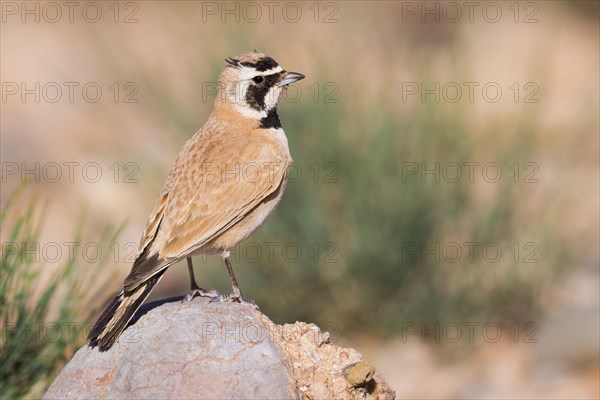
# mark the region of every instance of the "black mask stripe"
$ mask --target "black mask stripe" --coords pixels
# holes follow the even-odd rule
[[[262,118],[260,122],[260,127],[263,128],[280,128],[282,127],[276,108],[269,110],[266,117]]]
[[[279,79],[279,73],[268,75],[269,76],[264,76],[264,81],[260,84],[251,83],[247,90],[246,96],[246,100],[249,105],[256,110],[261,111],[265,109],[265,98],[271,88],[276,84]]]

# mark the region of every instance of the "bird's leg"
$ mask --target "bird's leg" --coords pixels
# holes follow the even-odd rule
[[[192,300],[195,296],[201,297],[205,297],[216,298],[220,294],[214,289],[206,289],[200,288],[197,284],[195,279],[191,257],[187,257],[187,261],[190,280],[191,291],[183,298],[183,301],[188,301]]]
[[[256,309],[258,309],[258,307],[254,301],[244,298],[240,290],[235,277],[231,263],[229,259],[229,252],[224,250],[223,255],[223,259],[225,263],[232,287],[232,293],[226,297],[221,295],[212,299],[211,302],[232,302],[245,303],[250,305]]]

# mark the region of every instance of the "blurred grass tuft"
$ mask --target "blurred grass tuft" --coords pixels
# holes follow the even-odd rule
[[[74,353],[85,341],[85,331],[97,305],[90,306],[90,299],[94,298],[89,283],[96,280],[100,267],[107,261],[104,257],[96,264],[84,269],[84,262],[76,256],[57,267],[37,262],[35,252],[44,223],[47,207],[34,198],[22,209],[17,203],[23,196],[24,185],[12,194],[1,211],[0,222],[8,237],[2,239],[2,250],[0,270],[0,315],[2,327],[0,343],[0,398],[41,397],[55,376]],[[99,244],[109,243],[115,236],[111,229],[106,229]],[[72,242],[81,244],[81,238],[78,232]],[[78,225],[82,227],[83,217]]]
[[[573,254],[559,231],[560,220],[536,212],[522,219],[519,212],[527,202],[521,195],[529,189],[521,182],[515,184],[509,176],[496,183],[484,183],[479,175],[472,184],[465,176],[455,183],[442,178],[438,183],[432,175],[425,178],[403,175],[403,163],[444,164],[497,161],[506,175],[512,163],[534,160],[540,127],[524,120],[522,131],[512,135],[487,158],[481,150],[477,136],[465,121],[468,109],[448,110],[441,107],[424,107],[409,118],[399,118],[393,109],[378,105],[354,115],[354,124],[344,125],[343,121],[351,111],[343,108],[334,111],[320,104],[296,104],[295,115],[311,116],[303,119],[284,118],[295,162],[302,168],[303,178],[290,184],[277,211],[269,222],[251,241],[264,244],[276,238],[280,244],[295,243],[306,253],[299,260],[291,262],[284,257],[262,258],[259,264],[241,261],[240,269],[245,286],[266,288],[251,294],[269,316],[278,321],[305,320],[336,329],[342,337],[369,335],[376,337],[397,337],[405,322],[443,323],[468,321],[499,322],[529,321],[540,317],[545,298],[539,294],[555,281]],[[414,247],[433,249],[450,243],[457,243],[464,251],[458,262],[453,262],[438,249],[437,255],[414,251]],[[323,166],[333,162],[336,172],[333,182],[314,181],[311,165]],[[481,257],[482,246],[489,243],[503,250],[502,257],[494,263]],[[507,125],[487,125],[486,137],[506,137]],[[481,243],[470,260],[465,242]],[[527,254],[533,254],[534,263],[523,262]],[[315,241],[321,253],[312,252]],[[360,119],[372,115],[372,123]],[[481,199],[482,187],[489,195]]]

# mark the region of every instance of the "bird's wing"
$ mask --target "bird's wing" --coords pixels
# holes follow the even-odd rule
[[[132,291],[142,284],[145,280],[141,279],[137,279],[137,275],[136,271],[147,269],[156,269],[156,273],[171,264],[163,262],[159,264],[157,254],[151,254],[151,246],[155,239],[162,222],[168,202],[168,193],[163,191],[150,216],[145,229],[140,240],[139,250],[131,270],[124,283],[124,287],[125,291]]]
[[[145,229],[142,235],[139,246],[139,251],[138,256],[150,245],[155,237],[161,222],[164,215],[167,204],[168,198],[168,193],[163,192],[160,197],[155,206],[149,218]]]
[[[209,147],[203,158],[212,162],[204,162],[202,167],[188,165],[181,169],[175,184],[171,187],[159,230],[154,236],[161,235],[167,238],[157,253],[146,257],[155,259],[150,262],[136,262],[125,282],[126,289],[135,287],[158,272],[210,242],[239,221],[280,187],[285,179],[290,159],[286,147],[274,140],[250,140],[242,145],[229,146],[225,143]]]

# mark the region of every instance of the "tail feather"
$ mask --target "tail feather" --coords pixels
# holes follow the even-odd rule
[[[127,326],[129,322],[155,286],[161,278],[164,272],[164,269],[131,291],[121,291],[110,303],[100,316],[88,335],[88,339],[92,345],[97,345],[100,351],[106,351],[113,345]]]

